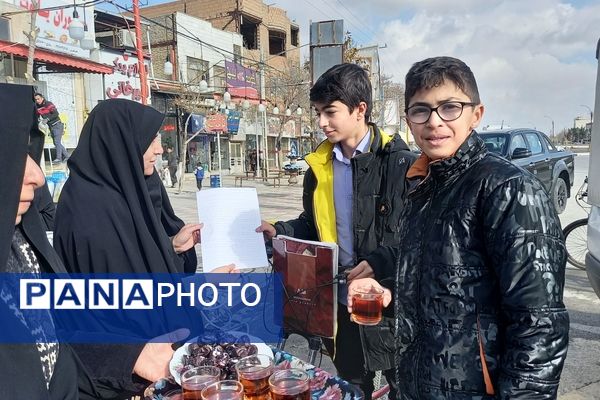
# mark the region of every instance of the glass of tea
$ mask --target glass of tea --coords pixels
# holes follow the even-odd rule
[[[353,289],[352,298],[352,313],[350,317],[352,321],[359,324],[366,325],[376,325],[381,321],[383,305],[383,295],[384,291],[369,284],[361,287],[357,287]]]
[[[212,384],[206,387],[202,390],[201,395],[202,400],[244,400],[244,389],[241,383],[237,381],[231,380],[223,380]]]
[[[304,370],[298,369],[277,370],[269,379],[269,384],[272,397],[273,400],[310,400],[311,398],[309,376]]]
[[[182,400],[185,398],[181,389],[176,389],[170,391],[163,395],[162,394],[162,399],[165,400]]]
[[[185,371],[181,376],[181,384],[183,391],[183,399],[188,400],[201,400],[201,393],[204,388],[220,380],[221,372],[219,368],[212,366],[199,366]]]
[[[271,400],[269,389],[269,385],[268,381],[273,372],[274,367],[273,358],[266,355],[258,354],[246,357],[239,360],[236,366],[239,381],[242,383],[246,400]]]

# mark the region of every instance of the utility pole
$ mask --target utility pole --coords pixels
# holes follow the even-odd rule
[[[544,115],[544,117],[550,119],[551,121],[551,133],[550,135],[552,139],[554,137],[554,133],[555,127],[553,118],[548,115]]]
[[[266,112],[266,103],[265,106],[265,111],[261,114],[263,131],[262,133],[263,139],[262,137],[263,145],[262,144],[263,151],[263,161],[264,167],[263,176],[266,177],[268,176],[268,145],[267,136],[268,130]],[[264,57],[262,49],[260,51],[260,66],[259,70],[260,80],[260,99],[266,99],[265,82],[265,76]],[[260,164],[259,153],[257,150],[257,163],[260,171]]]
[[[145,69],[142,41],[141,23],[140,18],[139,0],[133,0],[133,6],[134,22],[136,38],[136,46],[138,62],[138,68],[140,79],[141,90],[142,104],[147,105],[148,92],[147,79]]]

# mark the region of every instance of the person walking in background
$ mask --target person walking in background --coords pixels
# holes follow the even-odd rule
[[[40,93],[36,93],[34,97],[37,108],[37,115],[45,120],[50,130],[54,145],[56,149],[56,157],[52,162],[59,163],[68,159],[69,155],[62,143],[62,137],[64,133],[64,125],[59,117],[59,113],[55,105],[51,102],[45,99],[45,97]]]
[[[171,180],[171,187],[175,187],[175,186],[177,182],[177,177],[176,175],[178,167],[178,159],[176,154],[174,151],[172,146],[168,146],[167,149],[167,163],[170,174]]]
[[[202,183],[204,176],[204,170],[201,163],[197,163],[195,173],[196,181],[198,190],[200,191],[202,188]]]
[[[405,98],[407,122],[422,153],[407,173],[409,188],[399,226],[399,244],[393,289],[396,323],[396,365],[400,399],[556,399],[561,373],[567,353],[569,329],[569,317],[563,301],[565,277],[566,251],[560,223],[548,194],[535,176],[498,155],[489,151],[476,131],[484,112],[473,72],[463,61],[449,57],[434,57],[413,64],[406,77]],[[392,300],[392,293],[387,287],[384,305]],[[365,285],[366,281],[355,280],[349,285]],[[379,282],[366,277],[376,288]]]

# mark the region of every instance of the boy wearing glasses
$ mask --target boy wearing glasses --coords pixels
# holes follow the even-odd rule
[[[411,183],[400,226],[399,255],[395,272],[394,303],[396,315],[396,365],[400,399],[445,399],[498,398],[505,399],[556,399],[560,375],[567,352],[569,319],[562,300],[566,254],[560,224],[548,195],[535,177],[497,155],[490,153],[475,131],[484,113],[473,72],[461,60],[448,57],[434,57],[414,64],[407,74],[405,98],[407,120],[417,143],[424,152],[406,174]]]
[[[396,245],[398,238],[398,219],[403,206],[402,201],[406,189],[405,174],[416,157],[399,136],[389,136],[369,121],[372,109],[372,88],[366,71],[355,64],[340,64],[331,68],[320,77],[310,91],[310,99],[316,111],[319,125],[327,138],[305,159],[311,168],[305,174],[303,197],[304,211],[297,219],[277,222],[274,226],[265,222],[256,231],[262,231],[269,240],[278,233],[303,239],[338,243],[339,247],[339,271],[349,271],[348,280],[365,276],[378,276],[381,270],[388,267],[385,263],[394,250],[386,246]],[[338,292],[337,334],[335,340],[325,340],[325,345],[332,356],[339,376],[361,388],[369,400],[373,391],[373,371],[384,370],[394,392],[394,354],[393,318],[386,319],[376,326],[362,326],[350,321],[346,306],[347,286],[339,284]]]

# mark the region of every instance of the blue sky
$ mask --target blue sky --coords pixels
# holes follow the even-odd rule
[[[472,69],[478,81],[481,98],[487,109],[481,125],[508,125],[514,127],[534,127],[548,133],[554,119],[556,132],[572,126],[575,116],[590,115],[585,105],[593,109],[597,62],[595,58],[596,43],[600,37],[600,2],[592,0],[526,0],[455,0],[266,0],[267,4],[286,9],[289,17],[300,25],[302,45],[308,42],[309,21],[344,19],[345,29],[350,31],[358,45],[387,45],[380,53],[384,73],[392,75],[396,81],[403,82],[405,74],[412,63],[431,56],[446,55],[462,58]],[[150,0],[150,5],[165,1]]]

